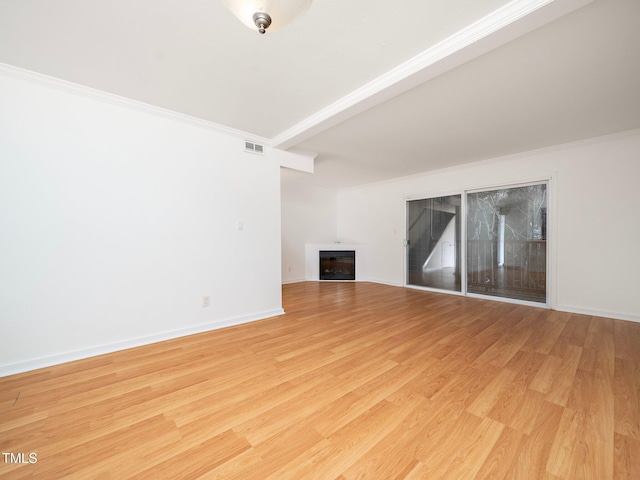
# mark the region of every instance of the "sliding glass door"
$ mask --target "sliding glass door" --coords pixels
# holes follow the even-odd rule
[[[512,186],[497,189],[467,192],[464,196],[455,195],[407,201],[407,285],[512,299],[526,302],[547,303],[547,183]],[[461,247],[464,243],[466,248],[462,256]]]
[[[460,237],[461,219],[461,194],[442,197],[425,199],[407,202],[407,284],[461,292]]]
[[[467,292],[529,301],[546,303],[546,272],[547,258],[546,235],[547,193],[546,183],[488,191],[467,193]]]

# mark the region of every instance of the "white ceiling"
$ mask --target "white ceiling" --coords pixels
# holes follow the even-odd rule
[[[475,161],[640,127],[640,0],[545,0],[475,0],[397,0],[393,2],[354,0],[315,0],[305,17],[280,31],[261,35],[246,28],[216,0],[109,0],[0,0],[0,62],[9,64],[245,131],[276,146],[317,152],[315,174],[287,172],[282,179],[339,188]]]

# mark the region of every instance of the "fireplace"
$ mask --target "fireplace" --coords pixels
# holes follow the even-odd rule
[[[319,280],[355,280],[355,250],[335,251],[329,251],[319,250]]]

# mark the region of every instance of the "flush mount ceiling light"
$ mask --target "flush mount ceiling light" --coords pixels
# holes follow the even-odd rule
[[[274,32],[292,22],[304,14],[308,9],[312,0],[221,0],[221,3],[239,19],[243,24],[252,29],[257,29],[261,34],[265,33],[267,29]]]

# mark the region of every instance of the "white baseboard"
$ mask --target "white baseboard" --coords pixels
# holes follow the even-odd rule
[[[304,278],[299,278],[284,280],[282,282],[283,286],[285,284],[299,283],[303,282],[308,281],[307,279],[303,277]]]
[[[370,279],[367,281],[374,283],[391,286],[397,287],[401,287],[403,286],[402,283],[385,281],[385,280],[374,279]]]
[[[571,313],[581,314],[600,317],[611,318],[621,320],[636,322],[640,323],[640,315],[628,314],[617,312],[603,311],[594,309],[590,309],[572,306],[562,305],[556,305],[554,308],[555,310]]]
[[[264,319],[284,314],[284,310],[282,308],[253,314],[223,319],[182,329],[173,330],[141,337],[133,338],[108,344],[26,360],[0,366],[0,377],[21,373],[60,364],[146,345],[186,336],[205,332]]]

